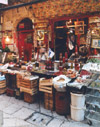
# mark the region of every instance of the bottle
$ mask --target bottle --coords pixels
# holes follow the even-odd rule
[[[65,62],[65,57],[63,57],[63,65]]]
[[[73,69],[73,62],[71,62],[71,64],[70,68]]]
[[[80,69],[82,69],[82,62],[80,62]]]
[[[51,70],[52,66],[51,68],[52,64],[51,59],[49,59],[49,70]]]
[[[24,60],[24,50],[22,45],[22,60]]]
[[[79,71],[79,64],[77,59],[75,59],[75,70]]]
[[[59,57],[60,65],[61,67],[62,65],[62,54],[61,52]]]
[[[65,53],[65,59],[66,63],[68,59],[68,55],[66,51]]]

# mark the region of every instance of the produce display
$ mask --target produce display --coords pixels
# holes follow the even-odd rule
[[[96,63],[100,63],[100,59],[96,58],[90,58],[92,59],[88,59],[87,62],[88,64],[89,62]]]

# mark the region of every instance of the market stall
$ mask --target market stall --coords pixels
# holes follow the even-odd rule
[[[34,45],[33,43],[33,30],[31,31],[32,33],[26,35],[25,32],[29,32],[22,29],[24,28],[20,28],[20,23],[18,26],[18,30],[22,33],[18,35],[19,38],[23,37],[23,45],[19,49],[19,54],[13,53],[3,53],[1,62],[2,64],[0,67],[0,72],[4,74],[6,79],[6,85],[4,80],[0,80],[1,84],[0,93],[6,92],[7,96],[12,96],[17,98],[15,99],[21,99],[28,103],[35,103],[37,100],[40,108],[41,100],[44,104],[44,108],[52,111],[55,110],[58,114],[66,116],[67,115],[71,115],[71,118],[76,121],[80,121],[84,120],[84,117],[91,121],[91,119],[95,120],[98,115],[99,105],[98,107],[96,103],[92,105],[92,101],[97,100],[97,103],[99,103],[99,98],[95,94],[97,93],[99,96],[98,88],[100,87],[99,80],[98,76],[100,72],[100,56],[99,47],[100,49],[99,41],[100,33],[98,33],[98,30],[91,26],[94,24],[98,27],[97,23],[100,19],[96,17],[97,21],[93,22],[93,19],[89,17],[82,18],[78,17],[77,22],[75,18],[69,19],[59,22],[59,21],[55,22],[54,28],[55,30],[55,45],[51,46],[50,44],[51,38],[48,36],[51,36],[50,24],[43,30],[37,28],[36,35],[36,40]],[[91,110],[95,111],[94,112],[94,118],[90,118]],[[81,98],[80,102],[84,101],[83,102],[83,106],[77,104],[79,104],[76,100],[80,99]],[[80,119],[79,117],[82,111],[83,115]],[[30,49],[29,54],[29,59],[27,50]],[[24,47],[24,43],[27,43],[26,47]],[[74,100],[78,103],[76,104],[72,101]],[[89,101],[90,96],[93,100]],[[93,105],[97,106],[95,110]],[[25,19],[22,23],[29,19]],[[32,45],[26,49],[25,49],[29,45]],[[85,107],[85,100],[86,102],[86,110]],[[98,124],[100,121],[98,118]],[[23,33],[24,31],[25,39]],[[73,97],[77,97],[73,99]],[[89,24],[88,22],[89,19]]]

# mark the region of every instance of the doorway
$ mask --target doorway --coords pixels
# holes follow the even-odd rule
[[[33,41],[34,32],[33,34],[34,31],[32,27],[33,25],[32,21],[28,18],[23,19],[20,23],[19,21],[19,24],[17,26],[18,40],[18,47],[20,60],[23,56],[24,58],[25,61],[30,61],[32,56]]]
[[[67,49],[66,44],[67,36],[66,32],[67,33],[66,29],[64,28],[56,28],[57,27],[65,25],[65,22],[63,21],[57,21],[59,22],[55,22],[55,27],[54,26],[55,30],[55,56],[56,58],[54,59],[59,60],[60,53],[62,53],[62,56],[64,56]]]

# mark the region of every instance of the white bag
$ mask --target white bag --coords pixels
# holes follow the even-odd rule
[[[64,92],[66,91],[66,87],[67,83],[72,79],[70,79],[64,75],[59,75],[61,76],[58,76],[53,79],[53,83],[54,87],[57,91]],[[64,79],[64,81],[59,81],[60,79]]]

